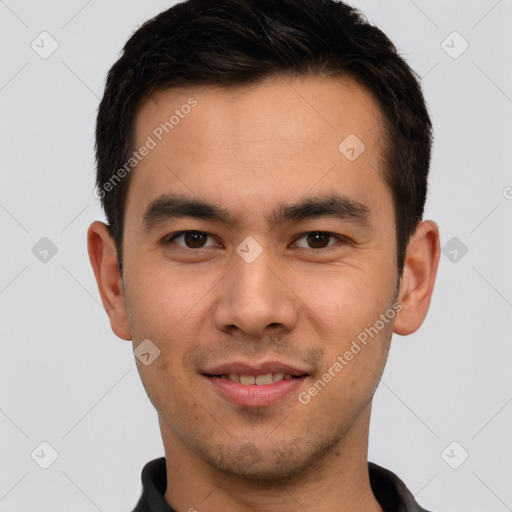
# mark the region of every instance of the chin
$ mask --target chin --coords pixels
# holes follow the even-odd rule
[[[313,446],[305,442],[289,441],[285,444],[281,443],[277,446],[267,446],[263,447],[253,442],[244,442],[239,445],[219,446],[215,450],[210,449],[208,454],[203,454],[203,458],[215,469],[227,475],[245,480],[272,483],[283,483],[300,475],[304,476],[308,471],[312,470],[315,462],[323,457],[330,446]]]

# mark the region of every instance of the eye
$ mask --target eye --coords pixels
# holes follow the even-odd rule
[[[182,247],[193,249],[198,249],[206,247],[214,246],[216,244],[214,243],[210,245],[204,245],[209,236],[207,233],[198,231],[183,231],[170,236],[165,239],[164,242],[166,244],[173,242]],[[184,243],[178,243],[175,241],[182,239]]]
[[[296,246],[309,249],[322,249],[333,245],[337,241],[333,239],[337,239],[340,241],[344,241],[343,237],[339,237],[330,233],[314,231],[306,234],[300,237],[295,243]],[[305,244],[298,243],[299,241],[304,239],[306,240]],[[333,243],[328,243],[330,238]]]

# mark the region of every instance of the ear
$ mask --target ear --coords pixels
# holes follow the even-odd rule
[[[407,248],[404,267],[400,287],[398,301],[402,306],[396,317],[394,325],[394,332],[400,335],[412,334],[420,327],[424,320],[428,311],[434,286],[440,255],[439,229],[435,222],[428,220],[420,223],[411,238]]]
[[[126,340],[131,340],[131,335],[127,319],[125,299],[122,280],[120,274],[117,259],[117,251],[114,240],[111,237],[107,227],[104,223],[97,221],[91,224],[87,233],[87,240],[89,257],[95,276],[101,299],[110,321],[112,331],[120,338]]]

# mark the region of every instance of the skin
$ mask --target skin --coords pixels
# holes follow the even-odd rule
[[[135,123],[135,147],[140,147],[152,131],[193,95],[199,104],[139,163],[131,175],[125,211],[123,278],[119,275],[115,245],[102,222],[94,222],[88,230],[88,249],[101,296],[115,334],[136,346],[148,338],[160,349],[160,355],[149,367],[137,362],[141,380],[158,413],[166,457],[168,482],[165,498],[175,510],[275,511],[382,511],[369,486],[367,455],[371,402],[388,354],[392,333],[407,335],[419,328],[429,308],[440,253],[438,227],[432,220],[420,223],[408,246],[403,276],[399,279],[396,262],[396,236],[392,193],[384,181],[382,156],[383,128],[377,103],[361,86],[347,78],[333,79],[315,76],[298,78],[272,77],[253,85],[228,89],[208,87],[159,91],[140,107]],[[220,396],[201,373],[206,367],[230,361],[279,360],[308,371],[299,391],[307,391],[349,348],[360,332],[371,326],[397,302],[402,310],[307,404],[299,403],[296,392],[269,406],[257,408],[238,407]],[[265,218],[278,205],[337,192],[368,207],[370,221],[366,225],[341,219],[320,217],[269,227]],[[168,219],[145,230],[142,216],[149,203],[165,193],[177,193],[220,204],[231,212],[237,223],[229,226],[215,221],[189,218]],[[355,134],[366,146],[363,154],[351,162],[337,148],[349,134]],[[264,252],[250,265],[234,250],[248,236],[254,237]],[[169,242],[169,235],[188,230],[202,231],[210,235],[188,248],[184,236]],[[336,235],[311,243],[307,233],[320,231]]]

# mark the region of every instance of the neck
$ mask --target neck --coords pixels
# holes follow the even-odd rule
[[[318,460],[311,465],[306,472],[276,481],[252,481],[218,471],[186,447],[174,434],[160,417],[160,423],[166,458],[167,480],[166,501],[176,510],[207,512],[219,510],[226,512],[294,512],[298,509],[313,509],[317,512],[331,512],[335,510],[342,512],[383,512],[373,494],[369,482],[367,458],[369,424],[371,403],[363,412],[342,439]]]

